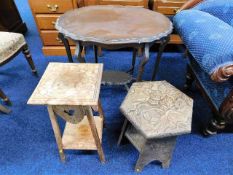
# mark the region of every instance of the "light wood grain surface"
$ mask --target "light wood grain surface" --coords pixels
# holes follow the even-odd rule
[[[87,64],[65,63],[49,63],[49,64],[45,72],[40,81],[29,100],[28,99],[28,104],[41,105],[83,105],[98,106],[98,102],[103,69],[103,64]]]

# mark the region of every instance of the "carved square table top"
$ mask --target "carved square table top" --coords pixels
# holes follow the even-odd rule
[[[49,64],[40,81],[30,98],[27,104],[48,105],[81,105],[85,106],[86,105],[97,106],[99,97],[103,68],[103,64],[92,64],[84,63],[86,64],[66,63],[49,63]]]
[[[192,111],[193,105],[193,100],[177,89],[166,81],[157,81],[155,82],[148,82],[134,83],[131,87],[125,99],[120,108],[122,112],[137,130],[141,131],[141,132],[147,139],[154,138],[160,138],[179,135],[189,133],[191,132]]]

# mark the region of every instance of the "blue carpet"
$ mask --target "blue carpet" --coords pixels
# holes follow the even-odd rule
[[[134,174],[134,166],[138,157],[138,153],[130,143],[117,148],[116,144],[123,119],[123,117],[119,111],[119,107],[127,92],[122,88],[114,88],[104,87],[101,91],[101,98],[107,122],[107,127],[104,131],[103,140],[103,148],[105,152],[107,162],[103,166],[99,161],[97,152],[65,151],[67,160],[64,164],[60,162],[53,132],[47,112],[46,107],[42,106],[29,106],[26,103],[38,82],[39,78],[34,77],[31,73],[29,67],[24,59],[23,55],[19,54],[12,62],[0,68],[0,81],[1,87],[14,103],[11,108],[13,112],[9,115],[0,114],[0,174],[8,175],[19,174],[31,174],[35,175],[46,174],[66,174],[70,175],[75,174]],[[177,144],[174,152],[172,161],[169,169],[163,169],[156,163],[152,163],[144,168],[144,170],[141,174],[173,174],[181,175],[186,174],[203,175],[207,174],[216,175],[223,175],[233,174],[233,134],[221,134],[208,138],[203,138],[198,130],[207,120],[211,115],[209,108],[196,89],[193,89],[192,95],[195,100],[193,119],[192,134],[180,136],[177,140]],[[66,62],[66,57],[45,57],[41,50],[42,44],[31,13],[27,0],[16,0],[17,5],[23,19],[27,24],[29,30],[26,35],[26,39],[30,47],[34,61],[41,76],[46,67],[49,62]],[[178,88],[182,88],[184,82],[185,70],[185,60],[182,54],[176,53],[166,53],[162,61],[158,79],[167,80]],[[105,63],[105,69],[119,69],[126,70],[130,64],[131,52],[104,52],[104,56],[100,60]],[[146,67],[146,71],[143,78],[146,80],[150,79],[154,62],[155,53],[151,53],[151,57],[150,61]],[[87,54],[87,58],[89,62],[93,62],[93,54],[91,50]],[[59,121],[63,127],[65,122]]]

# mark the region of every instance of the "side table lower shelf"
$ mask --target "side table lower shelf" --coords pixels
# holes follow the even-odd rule
[[[62,139],[63,149],[83,150],[97,150],[97,148],[93,137],[92,134],[87,117],[85,116],[83,120],[80,123],[76,124],[72,124],[67,122],[65,127]],[[95,116],[94,118],[96,126],[101,143],[102,143],[102,139],[103,123],[103,118]]]

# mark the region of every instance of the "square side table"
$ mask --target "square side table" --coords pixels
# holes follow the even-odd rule
[[[28,101],[28,104],[37,105],[47,105],[49,116],[51,121],[61,160],[65,161],[64,149],[81,150],[97,150],[100,158],[101,162],[105,162],[104,154],[101,143],[102,143],[102,136],[104,116],[100,100],[99,101],[100,86],[103,69],[103,64],[85,64],[63,63],[50,63],[36,88]],[[58,115],[67,122],[62,136],[57,120]],[[93,110],[99,113],[99,116],[93,116]]]

